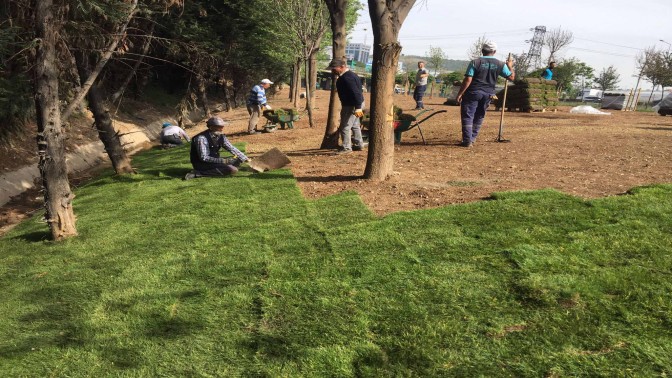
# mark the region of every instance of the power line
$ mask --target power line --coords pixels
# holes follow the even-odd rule
[[[644,49],[627,46],[621,45],[605,42],[598,41],[589,39],[579,38],[575,37],[575,39],[580,40],[592,42],[597,43],[614,46],[619,47],[636,50],[640,51]]]
[[[572,49],[577,50],[602,54],[607,55],[609,55],[623,57],[635,58],[637,56],[624,54],[614,53],[608,52],[590,49],[575,47],[570,46],[566,49],[570,50]]]

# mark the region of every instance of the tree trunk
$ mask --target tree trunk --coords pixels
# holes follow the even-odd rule
[[[126,152],[121,143],[120,136],[114,128],[112,122],[109,112],[105,105],[98,82],[94,82],[90,88],[87,97],[90,109],[94,116],[95,125],[99,138],[103,144],[108,155],[117,174],[132,173],[136,173],[131,165],[131,158]],[[81,82],[86,82],[91,72],[89,61],[87,53],[81,50],[77,50],[74,54]]]
[[[226,112],[228,112],[232,109],[232,105],[230,96],[229,85],[228,80],[223,80],[222,87],[224,95],[226,110]]]
[[[401,50],[401,46],[398,41],[398,35],[404,20],[415,3],[415,0],[368,0],[369,10],[374,37],[374,45],[372,79],[370,133],[368,155],[364,176],[368,179],[383,181],[393,172],[394,157],[393,118],[393,91],[397,65]]]
[[[201,102],[204,112],[204,117],[206,118],[210,117],[210,111],[208,106],[206,82],[205,78],[201,75],[196,75],[196,85],[198,96]]]
[[[301,78],[300,74],[302,59],[297,57],[293,69],[293,81],[292,90],[293,96],[292,100],[294,108],[298,108],[298,101],[300,96],[299,95],[301,87]]]
[[[314,41],[314,47],[311,51],[308,58],[308,63],[306,71],[307,75],[307,87],[310,88],[307,92],[307,100],[309,116],[309,124],[311,128],[314,127],[313,112],[314,111],[313,106],[317,85],[317,56],[319,52],[319,47],[321,43],[321,37]]]
[[[325,0],[330,13],[332,36],[333,59],[345,59],[346,35],[346,11],[349,0]],[[339,145],[339,132],[341,104],[338,98],[336,87],[337,76],[332,73],[331,89],[327,122],[323,139],[320,149],[336,149]]]
[[[54,240],[61,240],[77,235],[76,220],[72,205],[74,195],[71,190],[68,180],[63,129],[61,125],[61,115],[59,105],[57,64],[55,54],[56,38],[57,34],[54,25],[53,0],[41,0],[36,2],[35,22],[36,26],[36,36],[40,41],[37,46],[37,50],[35,66],[35,95],[36,117],[38,129],[37,140],[39,159],[39,168],[44,189],[45,213],[45,218]]]

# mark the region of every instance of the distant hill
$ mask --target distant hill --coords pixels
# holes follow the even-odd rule
[[[468,60],[463,60],[445,59],[442,66],[442,71],[460,71],[465,70],[469,62]],[[400,61],[404,63],[404,69],[407,71],[413,71],[417,69],[417,62],[421,60],[427,61],[428,59],[426,57],[411,55],[406,55],[399,58]],[[433,68],[429,67],[430,71],[433,72]]]

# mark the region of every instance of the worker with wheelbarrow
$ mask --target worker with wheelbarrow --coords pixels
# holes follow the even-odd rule
[[[505,62],[501,62],[494,57],[497,47],[494,42],[486,41],[482,46],[482,52],[483,56],[470,62],[456,100],[461,106],[462,141],[460,145],[464,147],[471,147],[477,138],[491,100],[494,95],[498,76],[502,76],[508,80],[514,81],[513,61],[510,59]]]

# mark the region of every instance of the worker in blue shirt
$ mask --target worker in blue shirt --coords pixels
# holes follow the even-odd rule
[[[546,68],[543,72],[541,76],[543,79],[550,80],[553,78],[553,69],[557,66],[556,62],[550,62],[548,68]]]
[[[513,61],[501,62],[494,57],[497,47],[494,42],[486,41],[482,46],[482,52],[483,56],[470,62],[456,100],[461,106],[462,141],[459,145],[470,148],[475,141],[484,120],[487,109],[494,95],[498,75],[512,81],[516,78],[513,69]]]
[[[246,103],[247,109],[250,116],[248,124],[248,134],[255,134],[258,121],[261,114],[262,108],[266,110],[271,110],[271,106],[267,102],[265,90],[269,88],[274,83],[268,79],[263,79],[260,83],[252,88],[248,96]]]

